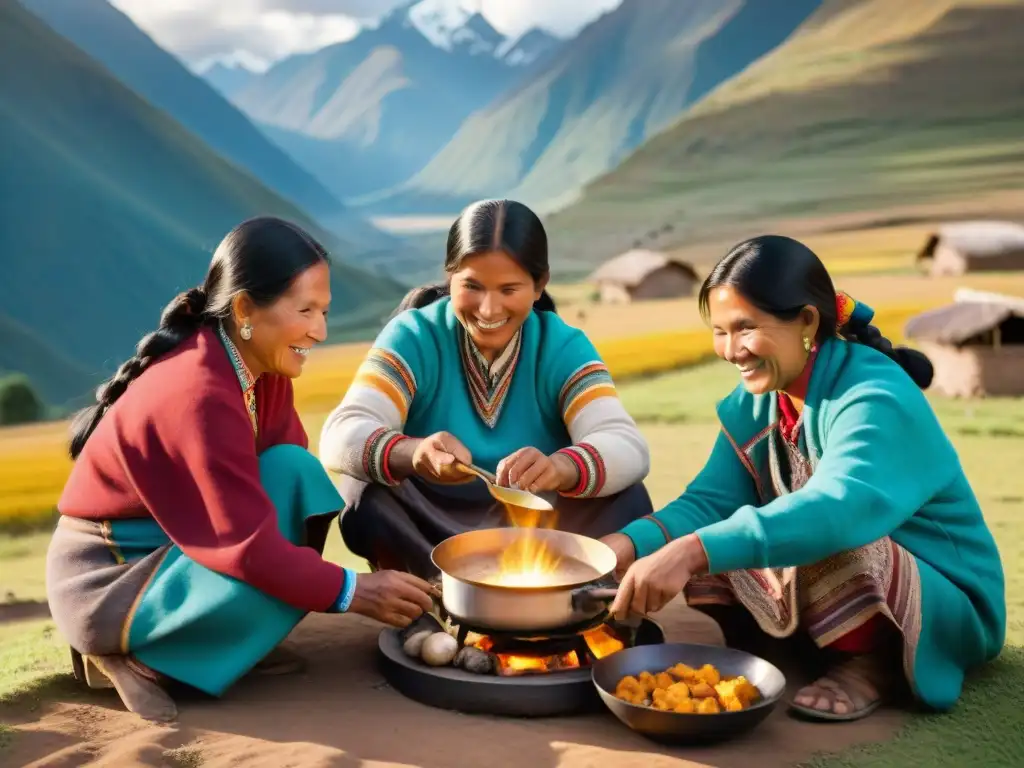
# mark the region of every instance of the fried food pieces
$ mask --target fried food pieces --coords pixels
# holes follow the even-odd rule
[[[698,669],[679,663],[662,672],[653,674],[645,670],[636,676],[626,676],[619,681],[614,692],[616,697],[633,704],[652,707],[664,711],[693,714],[715,714],[725,711],[741,711],[760,699],[760,691],[743,676],[724,678],[714,666],[706,664]]]

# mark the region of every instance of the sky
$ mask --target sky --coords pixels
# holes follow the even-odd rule
[[[374,23],[382,14],[410,0],[110,0],[158,43],[179,57],[195,70],[202,70],[213,61],[236,62],[261,71],[273,62],[291,54],[316,50],[330,44],[351,39],[364,23]],[[570,36],[600,14],[617,6],[622,0],[426,0],[437,5],[458,6],[480,11],[497,30],[508,36],[515,36],[532,27],[539,26],[561,36]]]

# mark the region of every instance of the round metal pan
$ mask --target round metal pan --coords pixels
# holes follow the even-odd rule
[[[506,527],[472,531],[451,537],[435,547],[432,553],[432,561],[441,573],[441,587],[443,607],[454,621],[504,631],[538,632],[583,622],[599,615],[615,596],[615,590],[604,586],[615,569],[616,559],[613,550],[598,540],[576,534],[555,530]],[[483,579],[485,570],[495,570],[502,553],[525,535],[542,541],[571,568],[563,568],[562,578],[555,572],[551,583],[543,586],[515,586],[489,583]]]

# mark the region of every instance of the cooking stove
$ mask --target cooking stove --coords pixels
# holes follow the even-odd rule
[[[658,623],[646,618],[635,624],[618,623],[605,612],[583,623],[538,633],[498,632],[456,623],[442,615],[462,647],[473,647],[489,654],[493,660],[489,673],[476,673],[452,666],[432,667],[403,651],[403,642],[415,629],[385,629],[380,633],[378,647],[381,670],[389,685],[404,695],[423,704],[464,713],[527,717],[542,717],[578,714],[600,710],[602,705],[591,679],[590,666],[598,659],[621,648],[664,643],[664,634]]]

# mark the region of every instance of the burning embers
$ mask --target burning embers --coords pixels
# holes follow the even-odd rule
[[[406,633],[403,647],[406,654],[431,666],[450,666],[477,674],[511,677],[550,674],[570,670],[587,669],[595,661],[633,644],[632,630],[605,623],[573,633],[544,637],[517,637],[510,635],[482,635],[456,627],[445,627],[431,614],[418,620]]]
[[[625,644],[612,627],[606,623],[569,638],[548,638],[497,640],[489,636],[483,636],[473,642],[472,646],[492,654],[495,658],[497,675],[514,676],[530,674],[541,674],[589,667],[592,662],[623,649]]]

